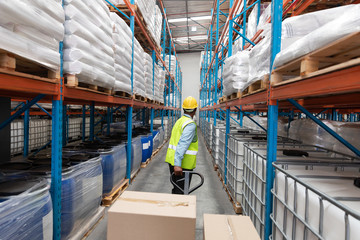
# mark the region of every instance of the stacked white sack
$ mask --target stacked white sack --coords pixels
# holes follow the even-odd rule
[[[166,76],[166,72],[165,70],[161,70],[160,73],[160,89],[159,93],[160,91],[159,101],[162,103],[164,103],[164,98],[165,84]]]
[[[155,21],[154,38],[156,43],[160,46],[161,40],[162,31],[163,23],[163,19],[162,14],[160,9],[156,4],[155,6]]]
[[[222,75],[223,79],[223,93],[226,95],[230,95],[233,93],[237,92],[242,89],[243,89],[248,79],[249,67],[249,51],[241,51],[226,59],[225,62]]]
[[[145,80],[146,96],[147,98],[152,99],[154,98],[153,91],[153,62],[152,58],[149,54],[145,53],[144,52],[145,72]],[[154,86],[156,79],[155,81],[156,74],[154,74]]]
[[[66,19],[65,26],[64,55],[64,73],[78,76],[79,82],[90,84],[106,88],[113,88],[115,81],[114,57],[111,21],[110,17],[110,13],[107,7],[102,0],[89,0],[85,2],[80,0],[64,0],[64,7]]]
[[[343,7],[330,9],[311,13],[285,19],[282,25],[281,53],[289,52],[292,54],[296,49],[289,51],[288,47],[306,35],[334,19],[341,13],[352,8],[352,6],[345,6]],[[263,28],[264,32],[260,35],[265,38],[250,51],[250,64],[248,85],[263,78],[263,76],[270,73],[270,64],[271,24],[265,22],[270,17],[271,8],[271,3],[265,10],[260,17],[257,31]],[[275,60],[275,64],[278,65],[280,61]],[[305,49],[301,46],[297,51],[298,53],[300,48]],[[333,32],[330,28],[329,32]],[[314,45],[312,44],[307,43],[312,46]],[[330,34],[324,34],[327,36]],[[290,54],[284,54],[288,56]]]
[[[149,31],[151,35],[157,44],[160,45],[160,42],[162,30],[162,16],[161,12],[159,8],[156,4],[156,0],[135,0],[135,3],[140,11],[146,24],[147,28]],[[112,0],[110,2],[116,5],[119,4],[125,4],[123,0]]]
[[[64,29],[63,24],[65,20],[64,12],[60,1],[32,0],[20,0],[16,1],[10,0],[2,0],[0,3],[0,50],[4,50],[27,59],[35,62],[51,70],[58,71],[60,68],[59,42],[63,40],[64,36]]]
[[[284,49],[277,55],[274,64],[275,67],[281,66],[290,61],[296,59],[331,43],[349,34],[360,31],[360,5],[356,4],[357,5],[351,5],[315,12],[294,17],[285,20],[282,25],[287,24],[289,29],[286,33],[291,34],[300,32],[301,38],[295,42],[291,42],[291,46]]]
[[[132,51],[132,33],[129,27],[122,18],[121,18],[115,13],[110,13],[111,20],[113,21],[112,28],[113,26],[113,36],[114,46],[113,44],[115,63],[115,80],[114,91],[123,91],[131,94],[131,73]]]
[[[174,55],[168,56],[170,55],[166,55],[165,58],[165,62],[166,66],[172,75],[175,77],[176,69],[176,59]]]
[[[134,38],[134,73],[133,88],[133,92],[139,95],[144,96],[146,95],[145,82],[145,69],[144,64],[145,66],[144,55],[145,53],[139,42],[138,42],[136,38]]]

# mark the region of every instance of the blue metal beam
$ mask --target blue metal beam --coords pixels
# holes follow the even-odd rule
[[[104,0],[113,7],[125,17],[129,20],[130,20],[129,16],[128,16],[119,9],[109,1],[108,0]]]
[[[45,113],[51,118],[52,117],[50,113],[45,109],[37,103],[35,103],[36,106]]]
[[[250,119],[250,120],[266,132],[267,132],[267,130],[257,122],[253,119],[245,112],[242,111],[239,107],[235,106],[236,110],[237,108],[242,114],[243,112],[243,115]]]
[[[89,140],[92,141],[94,140],[94,135],[95,119],[95,105],[93,101],[90,106],[90,129]]]
[[[83,105],[82,108],[82,141],[85,141],[86,135],[86,105]]]
[[[29,152],[29,128],[30,116],[29,109],[27,109],[24,114],[24,143],[23,156],[26,157],[28,156]],[[28,103],[28,101],[25,102]]]
[[[52,148],[51,153],[52,157],[51,162],[51,193],[53,205],[53,230],[54,234],[53,239],[56,240],[61,240],[61,203],[62,169],[62,127],[63,113],[62,100],[53,100],[52,111]]]
[[[15,113],[8,119],[0,124],[0,130],[7,126],[9,124],[14,120],[21,116],[23,113],[40,100],[45,96],[44,94],[40,94],[37,96],[29,102],[27,103]]]
[[[132,156],[132,111],[133,111],[131,106],[128,106],[127,109],[126,119],[127,131],[127,162],[126,175],[127,179],[131,180],[131,176]]]
[[[326,131],[340,142],[349,149],[353,152],[358,156],[360,157],[360,151],[355,147],[339,135],[325,124],[308,111],[302,106],[292,99],[288,99],[288,101],[302,112],[309,118],[314,121],[314,122],[320,126]]]

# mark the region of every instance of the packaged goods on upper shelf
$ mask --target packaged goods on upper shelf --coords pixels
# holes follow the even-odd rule
[[[124,21],[124,20],[114,13],[110,13],[110,17],[112,21],[112,36],[114,43],[113,47],[114,51],[115,71],[115,82],[114,91],[121,91],[131,93],[131,73],[130,68],[131,70],[132,54],[132,41],[131,37],[132,37],[130,28],[128,26]]]
[[[249,51],[241,51],[230,57],[225,60],[225,62],[222,75],[223,79],[223,84],[224,88],[223,91],[225,95],[229,95],[233,93],[237,92],[242,89],[244,85],[247,81],[248,80],[249,64]]]
[[[289,132],[289,137],[294,139],[299,140],[307,144],[311,144],[347,154],[354,155],[354,153],[347,148],[322,128],[311,120],[309,119],[299,119],[291,122]],[[330,128],[337,133],[351,144],[357,148],[360,148],[360,144],[358,140],[358,137],[360,133],[360,122],[342,122],[326,120],[321,121]]]
[[[287,41],[283,39],[291,38],[293,40],[288,43],[284,43],[288,46],[282,49],[280,53],[278,53],[275,59],[274,66],[277,67],[281,66],[290,61],[298,58],[327,45],[349,34],[360,31],[360,5],[356,4],[357,5],[349,5],[315,12],[294,17],[284,20],[283,27],[282,42]]]
[[[43,66],[51,70],[56,71],[60,69],[60,65],[59,42],[63,40],[64,36],[64,29],[63,24],[65,20],[64,11],[60,2],[53,1],[49,2],[44,0],[34,0],[36,1],[25,0],[17,1],[5,0],[0,2],[0,36],[0,49],[19,56]]]
[[[254,46],[251,50],[249,56],[249,77],[246,85],[249,85],[254,82],[262,79],[264,75],[269,74],[270,70],[270,53],[271,47],[270,49],[271,41],[271,24],[267,24],[264,29],[264,30],[261,34],[262,37],[264,37],[261,42]]]
[[[249,15],[248,20],[247,27],[246,36],[250,41],[252,38],[256,33],[257,29],[257,25],[259,5],[257,4],[255,4],[255,5],[252,9]]]
[[[114,43],[112,35],[112,28],[109,10],[102,0],[90,0],[85,3],[79,0],[66,0],[64,8],[66,17],[65,28],[64,55],[64,74],[77,75],[79,82],[86,83],[110,89],[114,87],[115,82],[114,53],[113,47]]]
[[[162,14],[160,8],[156,5],[156,1],[154,0],[135,0],[135,3],[140,11],[143,18],[146,24],[147,29],[148,29],[151,36],[154,40],[157,45],[161,45],[160,44],[162,29]],[[120,4],[123,5],[126,3],[122,0],[109,0],[112,4],[116,5]]]

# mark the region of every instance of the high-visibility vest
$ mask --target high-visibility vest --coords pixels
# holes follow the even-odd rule
[[[191,118],[184,116],[182,116],[175,124],[172,130],[171,136],[168,149],[167,152],[166,158],[166,162],[174,166],[174,159],[177,146],[184,129],[188,124],[192,123],[196,124]],[[198,146],[197,125],[195,131],[195,136],[187,151],[185,152],[184,157],[182,161],[181,167],[185,169],[189,169],[190,170],[195,168],[196,166],[196,157],[198,150]]]

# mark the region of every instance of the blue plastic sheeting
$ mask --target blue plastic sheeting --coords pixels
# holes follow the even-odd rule
[[[45,179],[33,178],[20,178],[13,179],[1,177],[0,182],[0,239],[15,239],[19,240],[32,239],[52,239],[53,235],[52,229],[53,227],[52,202],[50,196],[48,183]]]
[[[102,197],[103,179],[103,175],[100,156],[98,154],[70,153],[64,153],[64,159],[68,160],[69,167],[62,167],[61,199],[61,239],[68,239],[77,232],[80,227],[96,212],[100,205]],[[51,165],[41,165],[39,166],[35,166],[29,170],[29,173],[46,177],[50,183],[51,180],[50,175]]]
[[[133,173],[137,171],[140,168],[142,160],[142,148],[141,137],[139,136],[132,139],[132,148],[131,161],[131,173]]]

